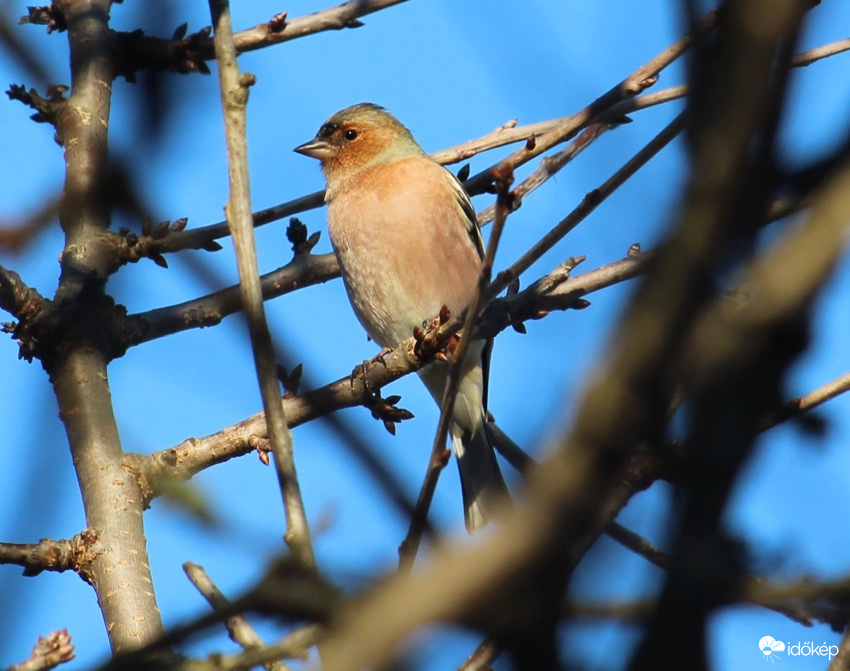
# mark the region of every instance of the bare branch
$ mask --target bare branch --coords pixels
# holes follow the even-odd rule
[[[540,166],[520,184],[512,190],[510,203],[511,211],[515,211],[521,206],[523,199],[557,173],[604,133],[615,126],[606,124],[591,124],[568,146],[554,155],[543,158],[540,162]],[[479,226],[484,226],[495,218],[496,205],[494,204],[480,212],[477,217]]]
[[[261,24],[251,29],[240,31],[234,35],[234,41],[237,51],[241,53],[257,49],[324,31],[360,27],[364,24],[358,18],[400,4],[407,0],[350,0],[337,6],[305,16],[283,21],[282,28],[279,21],[276,25]]]
[[[228,0],[210,0],[210,8],[215,28],[215,41],[226,133],[230,184],[230,196],[226,210],[235,245],[240,281],[240,293],[247,320],[274,459],[286,515],[285,541],[301,565],[314,571],[316,566],[308,524],[295,467],[292,442],[284,408],[280,401],[275,355],[265,316],[256,255],[248,172],[246,126],[246,109],[249,86],[255,82],[252,75],[239,75]]]
[[[558,267],[549,275],[515,295],[493,301],[476,330],[476,337],[489,338],[508,327],[538,315],[541,310],[569,310],[581,296],[632,278],[644,272],[650,254],[634,255],[573,278],[569,278],[569,270],[579,262],[575,259]],[[128,454],[124,461],[127,468],[139,474],[146,490],[146,501],[157,495],[160,481],[172,479],[183,480],[208,467],[251,452],[268,433],[262,412],[209,436],[188,439],[176,446],[147,455]],[[416,338],[409,338],[383,357],[383,364],[366,367],[363,376],[346,376],[325,386],[294,397],[286,396],[284,402],[287,418],[292,428],[339,409],[368,404],[373,393],[393,381],[426,365],[431,359],[417,355],[419,342]],[[443,334],[444,341],[462,326],[458,318]],[[534,307],[540,301],[541,308]]]
[[[761,428],[766,430],[805,413],[850,390],[850,372],[845,374],[825,385],[805,395],[790,401],[782,408],[769,415],[762,421]]]
[[[635,96],[656,83],[660,72],[677,59],[691,47],[692,37],[688,35],[680,39],[594,101],[580,112],[564,119],[550,129],[535,137],[533,142],[527,142],[525,146],[514,152],[494,166],[482,172],[470,179],[467,188],[473,193],[484,185],[491,183],[495,174],[506,169],[514,169],[556,145],[569,139],[577,132],[620,101]],[[710,12],[699,27],[699,31],[709,31],[714,27],[716,20],[716,13]]]
[[[528,142],[531,138],[537,148],[537,138],[548,134],[558,128],[568,127],[572,128],[578,118],[584,118],[581,113],[521,126],[509,122],[482,137],[432,153],[430,157],[444,165],[459,162],[484,151],[518,142]],[[627,114],[687,96],[689,90],[685,84],[621,101],[611,106],[605,113],[600,115],[600,122],[613,122]],[[161,242],[155,251],[162,253],[187,249],[202,249],[212,240],[226,236],[228,232],[226,221],[217,224],[201,227],[170,236]],[[321,206],[324,201],[324,191],[318,191],[258,212],[254,214],[254,225],[259,226]],[[841,40],[800,54],[795,58],[794,65],[800,67],[812,64],[818,60],[850,50],[846,40]],[[483,192],[492,180],[479,179],[480,184],[472,183],[464,184],[473,193]],[[578,123],[572,132],[577,132],[584,124]],[[489,174],[495,166],[491,166],[481,174]],[[639,76],[639,71],[632,75],[631,79]],[[490,220],[486,219],[480,224],[485,225]]]
[[[606,534],[614,540],[633,552],[641,556],[654,565],[663,569],[668,569],[670,565],[669,556],[646,539],[615,521],[610,521],[606,528]]]
[[[228,606],[229,602],[210,578],[203,567],[187,561],[183,566],[184,571],[189,579],[215,611],[220,610]],[[244,616],[238,615],[232,615],[224,621],[231,639],[246,650],[262,650],[267,646]],[[269,661],[262,664],[267,671],[287,671],[286,665],[279,661]]]
[[[62,572],[72,570],[80,574],[82,578],[90,582],[89,565],[98,552],[97,543],[98,535],[95,530],[87,529],[67,540],[41,539],[39,543],[33,544],[0,543],[0,564],[15,564],[24,567],[24,576],[35,576],[44,571]]]
[[[17,273],[0,266],[0,307],[16,318],[22,321],[28,321],[36,318],[47,310],[50,302],[37,291],[26,285]]]
[[[305,625],[264,648],[247,650],[239,654],[227,656],[219,654],[212,655],[208,660],[202,661],[189,662],[181,667],[181,671],[241,671],[260,665],[264,665],[271,661],[283,658],[304,658],[306,651],[320,642],[323,628],[318,625]]]
[[[489,671],[492,662],[498,657],[501,652],[501,647],[491,638],[487,638],[482,642],[458,670],[459,671]]]
[[[204,61],[216,58],[213,42],[210,38],[210,28],[205,28],[186,37],[187,25],[183,24],[176,29],[172,40],[146,36],[141,31],[113,33],[121,58],[116,72],[133,82],[136,71],[144,69],[184,73],[197,72],[204,74],[210,73]],[[233,43],[238,54],[259,49],[324,31],[359,27],[364,24],[358,18],[401,3],[407,0],[350,0],[340,5],[289,20],[286,12],[281,12],[252,28],[234,33]]]
[[[513,264],[508,268],[500,272],[488,290],[488,298],[492,298],[505,288],[582,221],[606,198],[618,188],[679,134],[684,127],[684,114],[680,114],[643,148],[639,151],[599,187],[587,194],[580,204],[565,218],[545,235]]]
[[[65,179],[59,214],[65,238],[61,261],[61,274],[54,304],[66,324],[75,326],[58,334],[56,345],[42,360],[52,382],[68,438],[85,510],[87,527],[98,531],[98,551],[88,565],[113,652],[135,649],[162,637],[163,627],[152,584],[143,523],[143,496],[138,482],[121,466],[122,450],[110,392],[107,364],[112,354],[101,333],[100,317],[111,326],[113,303],[104,293],[104,285],[118,262],[109,235],[111,201],[109,192],[108,133],[114,72],[109,27],[110,0],[64,0],[53,5],[67,24],[71,71],[71,95],[64,109],[56,116],[57,132],[64,145]]]
[[[125,347],[136,345],[167,335],[189,329],[216,325],[225,317],[242,309],[242,302],[237,285],[176,305],[127,316],[125,339]],[[331,253],[320,255],[299,255],[286,265],[260,277],[262,297],[266,300],[281,296],[297,289],[324,282],[340,276],[336,257]]]

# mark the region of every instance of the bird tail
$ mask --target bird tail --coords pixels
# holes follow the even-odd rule
[[[480,530],[494,515],[494,511],[508,500],[508,492],[487,433],[486,426],[482,420],[476,431],[470,433],[457,424],[452,425],[452,444],[456,456],[460,474],[466,530],[470,533]]]
[[[486,429],[485,394],[485,377],[482,354],[486,344],[483,340],[472,343],[452,412],[451,436],[453,449],[459,466],[466,528],[471,533],[480,529],[494,517],[494,513],[510,499]],[[449,367],[444,362],[436,361],[418,372],[437,403],[441,403],[448,379]]]

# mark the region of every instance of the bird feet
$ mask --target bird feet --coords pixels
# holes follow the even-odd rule
[[[369,389],[368,376],[368,371],[371,366],[379,363],[386,368],[385,356],[392,352],[391,348],[383,347],[376,356],[369,360],[364,360],[362,364],[355,366],[351,374],[350,382],[352,387],[357,379],[361,380],[368,390]]]
[[[416,341],[413,354],[423,362],[432,358],[444,361],[449,360],[443,350],[447,348],[452,353],[458,339],[457,333],[448,337],[448,343],[445,332],[445,327],[450,321],[451,313],[448,307],[444,305],[438,314],[423,323],[421,327],[414,327],[413,334]]]

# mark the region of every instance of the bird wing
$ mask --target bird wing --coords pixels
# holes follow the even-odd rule
[[[450,183],[453,189],[455,197],[465,216],[465,221],[467,232],[472,240],[478,252],[480,258],[484,258],[484,247],[483,238],[478,225],[476,212],[470,198],[459,179],[450,171],[447,168],[446,171],[450,177]]]
[[[451,184],[458,203],[465,215],[465,222],[468,233],[479,255],[483,260],[485,251],[483,239],[477,220],[477,214],[469,196],[459,179],[450,171],[446,169],[451,179]],[[492,338],[487,340],[481,355],[482,361],[483,383],[482,398],[485,412],[488,406],[489,368],[494,341]]]

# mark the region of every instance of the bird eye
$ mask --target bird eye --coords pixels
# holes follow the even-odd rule
[[[344,132],[343,136],[346,141],[352,141],[358,137],[358,132],[353,129],[349,129]]]

